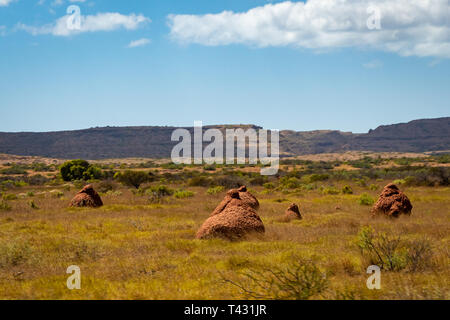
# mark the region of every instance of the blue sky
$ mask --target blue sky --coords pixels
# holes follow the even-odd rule
[[[364,132],[381,125],[450,115],[450,25],[441,8],[448,9],[448,1],[434,0],[434,8],[417,7],[401,9],[402,0],[380,1],[381,30],[369,30],[364,26],[368,17],[366,0],[347,0],[332,8],[324,7],[325,0],[310,0],[306,3],[256,0],[201,1],[197,0],[80,0],[0,0],[0,131],[46,131],[79,129],[100,126],[166,125],[192,126],[195,119],[208,124],[236,123],[254,123],[269,129],[290,129],[294,130],[337,129],[345,131]],[[79,5],[83,19],[80,31],[72,32],[57,22],[65,18],[68,5]]]

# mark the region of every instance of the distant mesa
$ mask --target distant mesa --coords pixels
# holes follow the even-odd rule
[[[84,130],[34,133],[27,132],[13,133],[0,133],[0,153],[23,156],[36,156],[63,159],[83,159],[92,160],[118,158],[170,158],[172,148],[178,143],[170,141],[172,133],[177,127],[140,127],[113,127],[93,128]],[[450,150],[450,117],[442,118],[417,120],[406,123],[381,126],[365,134],[355,134],[348,132],[326,130],[297,132],[290,130],[280,131],[280,154],[284,156],[292,156],[353,151],[396,152],[421,152]],[[245,129],[249,128],[260,129],[254,125],[219,125],[217,126],[204,126],[203,131],[213,127],[221,130],[241,128]],[[192,133],[195,128],[185,127]]]

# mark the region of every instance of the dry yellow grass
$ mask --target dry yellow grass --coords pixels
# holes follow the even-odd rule
[[[404,188],[414,205],[413,215],[393,221],[382,218],[372,219],[369,214],[369,207],[358,205],[358,195],[365,192],[376,198],[379,192],[352,185],[355,195],[324,195],[317,190],[288,194],[263,192],[261,187],[252,190],[261,202],[260,214],[266,227],[266,235],[237,242],[218,240],[199,241],[194,239],[196,231],[225,194],[207,195],[206,188],[189,188],[196,196],[185,199],[172,199],[161,205],[149,204],[147,197],[135,195],[128,189],[120,188],[121,195],[103,196],[105,206],[99,209],[68,209],[67,204],[77,190],[63,191],[64,195],[61,199],[49,194],[56,187],[22,188],[20,194],[32,190],[36,195],[8,202],[12,207],[12,211],[0,211],[0,299],[240,299],[246,297],[236,287],[223,283],[222,277],[238,280],[238,274],[250,266],[289,266],[295,257],[313,258],[320,268],[328,271],[330,286],[326,292],[313,298],[400,299],[449,299],[450,188],[428,187]],[[433,252],[432,264],[425,270],[418,272],[382,272],[382,290],[367,290],[366,261],[356,245],[358,232],[365,226],[371,226],[377,231],[400,236],[404,239],[427,237],[432,244]],[[68,290],[66,286],[66,268],[71,265],[77,265],[81,268],[82,290]],[[290,202],[298,203],[304,219],[289,223],[277,222]],[[30,201],[34,201],[39,210],[31,208]],[[380,187],[386,182],[376,182]]]

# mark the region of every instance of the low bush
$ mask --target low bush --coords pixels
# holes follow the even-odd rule
[[[211,179],[203,176],[192,177],[188,182],[188,185],[190,186],[194,186],[201,187],[199,186],[206,187],[207,187],[211,185]]]
[[[222,186],[217,186],[215,187],[211,187],[207,190],[207,194],[210,195],[215,195],[224,191],[226,189]]]
[[[225,187],[226,189],[230,189],[237,188],[241,186],[249,184],[248,183],[248,181],[242,176],[231,174],[232,175],[220,176],[215,179],[213,179],[213,181],[212,185]]]
[[[342,194],[353,194],[353,189],[349,186],[347,185],[343,187],[342,190]]]
[[[340,191],[334,187],[326,187],[328,188],[323,188],[322,193],[322,194],[327,195],[336,195],[340,193]]]
[[[187,190],[178,190],[174,193],[174,197],[178,199],[183,199],[193,197],[195,195],[194,192]]]
[[[400,246],[400,237],[389,237],[384,233],[376,234],[371,227],[364,227],[358,235],[358,245],[363,256],[366,257],[371,265],[376,265],[383,269],[391,271],[397,271],[406,268],[405,254],[399,250]]]
[[[114,175],[114,179],[126,186],[131,186],[137,189],[144,183],[153,181],[153,177],[151,173],[149,172],[139,171],[127,170],[122,172],[118,172]]]
[[[4,200],[1,200],[0,203],[0,211],[9,211],[13,208]]]
[[[371,227],[365,227],[358,233],[358,245],[363,256],[367,259],[369,264],[377,265],[381,268],[390,271],[397,271],[405,269],[411,272],[415,272],[424,270],[431,265],[431,261],[433,253],[430,241],[426,239],[403,240],[398,236],[389,236],[385,233],[375,233]]]
[[[246,272],[241,273],[241,277],[238,282],[222,277],[225,282],[229,283],[238,288],[249,298],[256,299],[279,300],[305,300],[321,295],[328,287],[329,283],[325,274],[310,260],[296,259],[289,266],[284,268],[276,266],[266,267],[261,268],[255,267],[249,267]]]
[[[266,182],[268,183],[264,183],[263,186],[263,187],[268,190],[272,190],[275,189],[275,185],[271,182]]]
[[[7,195],[3,195],[3,199],[6,201],[10,201],[17,200],[18,198],[16,194],[5,194]]]
[[[374,204],[375,202],[375,201],[371,196],[366,193],[362,193],[364,194],[361,194],[358,201],[360,205],[370,206]]]

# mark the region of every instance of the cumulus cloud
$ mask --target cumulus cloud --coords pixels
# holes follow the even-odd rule
[[[125,15],[118,13],[100,13],[96,15],[81,16],[79,26],[73,28],[73,20],[71,15],[67,15],[60,18],[53,23],[37,27],[18,23],[17,28],[28,32],[35,35],[51,34],[55,36],[67,36],[74,35],[86,32],[109,31],[113,31],[122,28],[128,30],[134,30],[146,23],[151,22],[151,20],[142,15],[131,14],[129,15]]]
[[[16,0],[0,0],[0,7],[5,6],[7,6],[14,1]]]
[[[450,58],[450,22],[449,18],[450,6],[448,0],[335,0],[307,0],[307,2],[284,2],[257,7],[241,13],[226,11],[217,14],[195,15],[168,15],[171,38],[182,43],[193,43],[210,46],[241,44],[260,47],[277,46],[291,46],[323,51],[339,47],[371,48],[396,53],[403,56],[431,56],[445,58]],[[374,16],[375,10],[380,14],[380,29],[369,28],[368,24]]]
[[[138,40],[132,41],[131,41],[127,47],[130,48],[132,48],[144,46],[150,43],[151,41],[152,40],[145,38],[143,38]]]

